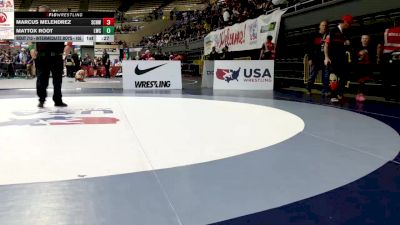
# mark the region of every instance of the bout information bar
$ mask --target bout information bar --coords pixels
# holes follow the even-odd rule
[[[113,13],[91,12],[51,12],[47,13],[31,12],[15,12],[15,27],[14,32],[15,36],[15,40],[20,41],[49,42],[63,42],[67,41],[80,42],[90,41],[97,42],[114,42],[114,27],[115,21]]]
[[[114,36],[106,35],[17,35],[16,37],[15,35],[15,40],[21,42],[29,42],[27,41],[36,42],[114,42]]]

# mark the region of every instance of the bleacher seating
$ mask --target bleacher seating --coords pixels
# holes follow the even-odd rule
[[[17,11],[21,9],[22,5],[22,0],[15,0],[14,3],[14,9]]]
[[[80,10],[79,9],[80,0],[68,0],[62,1],[62,3],[58,0],[33,0],[31,5],[29,9],[29,11],[36,11],[37,7],[41,5],[46,5],[50,7],[53,11],[62,11],[66,12],[70,8],[72,12],[76,12]]]
[[[88,11],[93,11],[110,12],[115,12],[121,4],[121,1],[119,0],[89,0],[89,4]]]
[[[152,1],[142,1],[134,2],[131,6],[127,11],[126,14],[132,14],[136,16],[145,15],[147,15],[160,7],[161,7],[164,2],[163,0],[156,0]]]
[[[164,15],[169,16],[169,12],[172,10],[176,10],[177,9],[181,11],[190,10],[195,10],[204,8],[205,5],[203,4],[204,0],[175,0],[163,7],[162,7],[165,2],[166,1],[160,0],[156,0],[152,1],[144,1],[134,2],[131,6],[127,11],[126,14],[128,14],[138,16],[143,15],[147,15],[151,13],[156,9],[162,8]]]
[[[203,0],[176,0],[172,2],[165,7],[163,9],[164,12],[170,12],[171,10],[178,9],[180,10],[183,9],[193,10],[202,9],[205,5]]]

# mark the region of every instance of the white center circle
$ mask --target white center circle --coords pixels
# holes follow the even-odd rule
[[[34,109],[35,99],[0,99],[0,165],[0,185],[11,184],[54,181],[96,177],[145,171],[197,164],[239,155],[267,147],[289,139],[303,130],[305,125],[302,119],[288,112],[270,107],[249,104],[219,101],[178,98],[120,97],[79,97],[66,99],[70,106],[65,109],[57,109],[49,106],[43,110]]]

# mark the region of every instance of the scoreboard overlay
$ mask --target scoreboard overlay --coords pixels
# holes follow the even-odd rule
[[[65,42],[69,41],[76,42],[85,42],[89,41],[98,42],[113,42],[115,30],[114,25],[115,23],[114,14],[106,12],[15,12],[15,21],[13,21],[15,25],[14,33],[16,41],[49,42]]]

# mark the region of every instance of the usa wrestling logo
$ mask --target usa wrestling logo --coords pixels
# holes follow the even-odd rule
[[[238,79],[240,72],[241,68],[237,69],[239,70],[222,69],[217,69],[216,71],[216,75],[218,79],[223,80],[224,80],[229,83],[230,81],[234,80],[239,81]]]
[[[5,122],[0,122],[0,127],[7,126],[50,126],[73,125],[89,125],[112,124],[116,124],[119,122],[119,118],[113,117],[114,112],[110,109],[91,109],[69,110],[58,109],[54,111],[18,112],[13,112],[13,114],[18,117]]]

